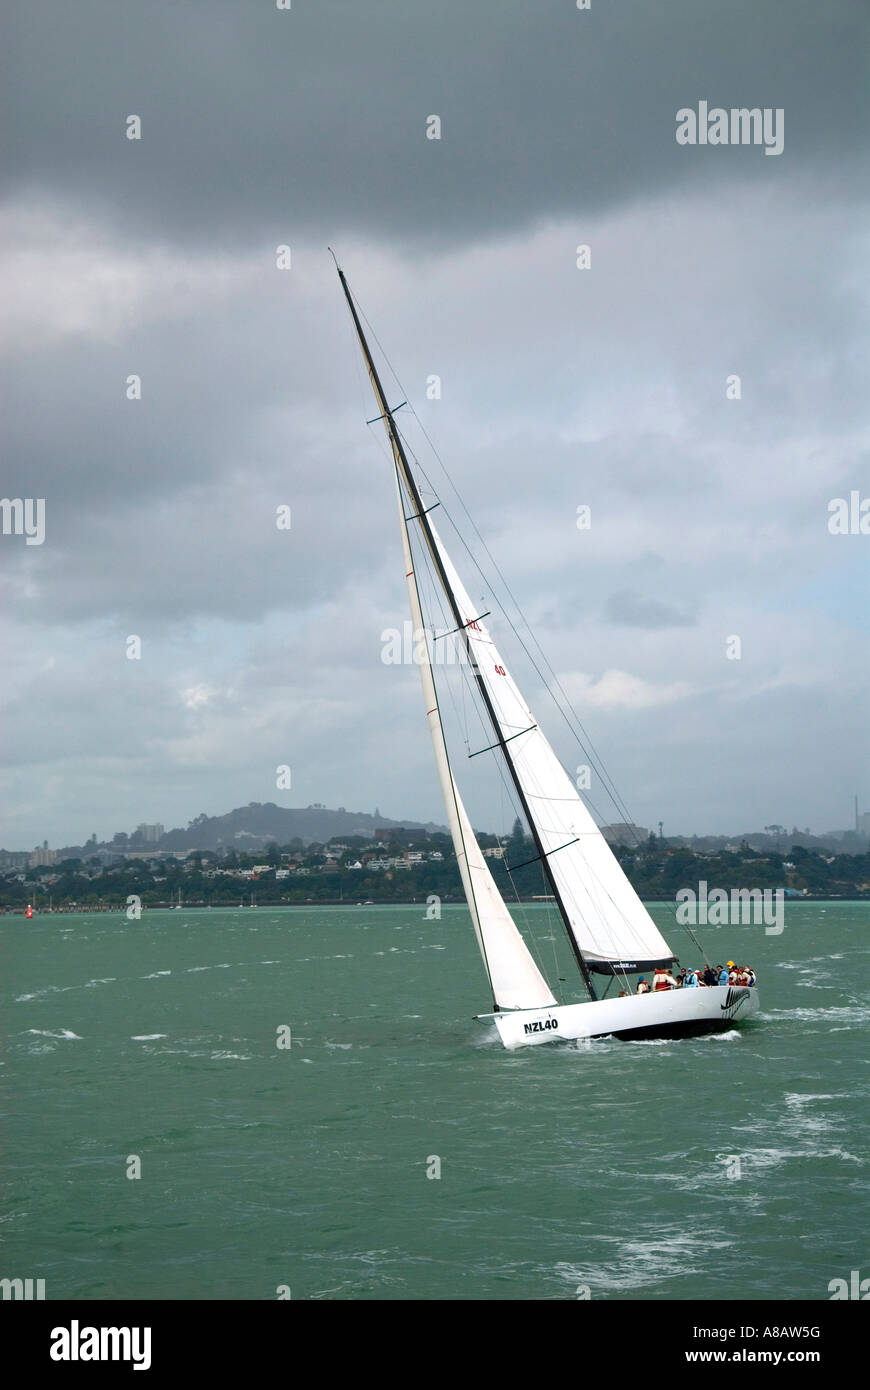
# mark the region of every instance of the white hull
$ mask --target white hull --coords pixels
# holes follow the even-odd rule
[[[509,1049],[555,1041],[613,1035],[628,1040],[689,1036],[728,1030],[758,1012],[759,1004],[757,988],[716,986],[671,990],[555,1007],[549,1009],[517,1010],[493,1015],[504,1046]]]

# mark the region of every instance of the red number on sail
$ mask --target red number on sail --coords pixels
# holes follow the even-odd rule
[[[494,669],[497,674],[504,676],[506,675],[505,669],[500,665],[495,665]]]

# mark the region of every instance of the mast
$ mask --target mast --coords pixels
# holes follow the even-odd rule
[[[508,769],[540,860],[561,916],[571,948],[591,999],[597,999],[590,972],[572,931],[569,916],[551,868],[524,790],[507,748],[507,743],[485,682],[480,672],[467,629],[468,619],[463,618],[430,527],[427,511],[410,467],[392,412],[389,407],[344,274],[336,261],[336,268],[349,307],[375,396],[394,456],[395,462],[415,509],[415,517],[421,528],[431,559],[448,602],[457,630],[462,636],[468,660],[500,750]]]

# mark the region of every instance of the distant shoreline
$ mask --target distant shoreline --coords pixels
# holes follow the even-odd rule
[[[285,901],[250,904],[218,903],[210,904],[200,901],[179,905],[171,902],[142,905],[141,913],[175,911],[188,912],[227,911],[246,912],[279,909],[299,909],[329,907],[353,908],[364,907],[426,907],[426,899],[386,899],[355,902],[337,898],[289,902]],[[70,915],[115,914],[126,916],[127,910],[126,902],[117,904],[61,905],[49,909],[45,907],[34,908],[31,918],[27,918],[26,907],[0,907],[0,917],[19,917],[31,920],[52,916]],[[870,893],[859,895],[829,895],[816,897],[804,896],[786,899],[787,906],[870,902]],[[553,898],[540,896],[522,897],[517,901],[523,906],[537,906],[555,903]],[[678,907],[674,899],[661,897],[643,897],[645,903],[663,903]],[[442,897],[440,906],[466,908],[464,900],[448,900]]]

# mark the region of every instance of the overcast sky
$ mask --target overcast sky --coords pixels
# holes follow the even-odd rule
[[[49,2],[10,5],[3,224],[3,497],[45,499],[45,543],[2,535],[2,847],[71,843],[160,820],[168,827],[254,801],[335,806],[444,822],[415,668],[384,664],[382,634],[408,618],[391,471],[327,245],[332,245],[407,394],[637,821],[676,833],[729,833],[774,822],[822,830],[850,825],[854,793],[868,809],[868,536],[829,533],[830,499],[868,494],[866,9],[855,0],[595,1],[583,12],[570,0],[294,0],[289,11],[263,0]],[[676,144],[676,111],[699,105],[782,109],[784,148]],[[578,756],[496,619],[492,625],[566,766]],[[456,769],[476,825],[496,829],[507,812],[485,778],[470,777],[460,755]],[[475,598],[490,599],[460,549],[455,557]],[[291,790],[276,789],[278,764],[291,766]],[[291,530],[276,529],[279,505],[292,507]],[[576,268],[577,245],[591,246],[591,268]],[[126,399],[129,375],[141,376],[141,400]],[[740,375],[741,399],[726,399],[728,375]],[[141,140],[126,138],[128,116],[141,117]],[[576,528],[578,505],[591,507],[591,529]],[[441,400],[425,398],[430,375],[442,380]],[[128,636],[141,637],[141,660],[127,659]],[[292,268],[276,268],[276,247],[287,244]],[[441,139],[427,139],[429,116],[441,118]],[[444,475],[421,448],[436,486]]]

